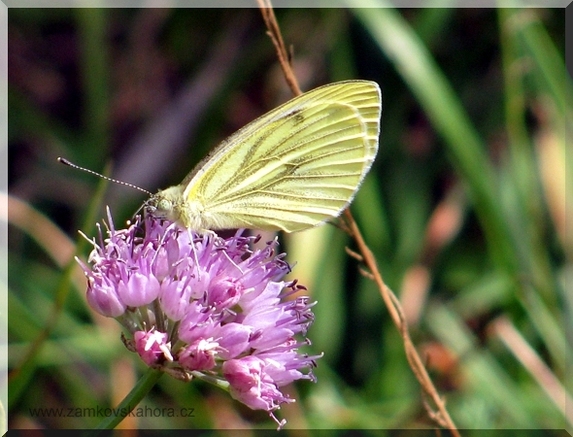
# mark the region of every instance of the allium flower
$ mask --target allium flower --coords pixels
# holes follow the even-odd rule
[[[78,260],[88,279],[87,299],[92,309],[105,316],[115,318],[131,335],[126,341],[148,366],[159,368],[180,379],[201,378],[225,387],[233,397],[253,409],[264,409],[282,427],[286,421],[279,421],[274,414],[281,404],[295,401],[280,391],[280,387],[299,379],[315,380],[312,371],[318,356],[309,356],[299,353],[298,348],[310,342],[303,337],[314,318],[308,296],[292,296],[305,287],[280,280],[291,270],[283,255],[274,256],[277,240],[269,242],[264,250],[250,250],[255,237],[243,237],[240,230],[234,237],[223,239],[212,233],[199,235],[178,227],[173,223],[151,217],[140,219],[126,229],[116,230],[108,210],[108,236],[104,239],[99,225],[99,242],[92,241],[94,248],[86,264]]]

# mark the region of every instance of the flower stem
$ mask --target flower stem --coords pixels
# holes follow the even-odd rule
[[[212,377],[214,376],[207,375],[201,372],[196,371],[192,371],[191,374],[196,378],[204,381],[218,387],[223,390],[227,392],[229,392],[229,387],[230,385],[228,381],[221,380],[220,378]]]
[[[160,370],[150,368],[140,379],[134,387],[118,406],[112,410],[116,414],[111,414],[96,426],[96,429],[113,429],[136,407],[164,373]]]

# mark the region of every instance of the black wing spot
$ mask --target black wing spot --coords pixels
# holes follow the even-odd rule
[[[295,126],[299,125],[305,121],[305,117],[302,113],[302,109],[294,109],[289,115],[289,116],[293,121]]]

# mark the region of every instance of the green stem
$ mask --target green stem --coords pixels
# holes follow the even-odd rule
[[[111,414],[96,426],[96,429],[102,430],[105,429],[113,429],[134,409],[149,392],[163,374],[162,370],[151,369],[150,367],[145,375],[142,376],[135,386],[130,392],[116,408],[113,408],[115,414]],[[89,435],[90,437],[94,437],[99,434],[91,431]]]

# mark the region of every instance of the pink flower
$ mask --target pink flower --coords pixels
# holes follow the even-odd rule
[[[135,348],[142,359],[147,365],[152,366],[159,364],[164,361],[174,361],[170,351],[170,344],[167,340],[169,336],[152,328],[150,331],[135,331],[134,336]]]
[[[88,279],[87,300],[91,307],[104,316],[113,317],[133,335],[133,347],[147,365],[162,368],[170,374],[219,381],[218,385],[227,385],[231,395],[251,408],[267,410],[280,427],[285,424],[273,415],[282,403],[295,401],[282,394],[280,387],[299,379],[315,380],[312,370],[318,357],[300,354],[299,347],[310,343],[304,337],[314,318],[308,296],[286,299],[305,288],[281,279],[291,270],[283,255],[275,255],[277,240],[269,242],[264,250],[250,250],[255,237],[241,237],[241,231],[231,238],[223,239],[212,233],[200,235],[177,227],[174,223],[150,217],[143,220],[138,217],[128,229],[116,230],[108,211],[108,237],[104,240],[100,227],[99,238],[89,258],[89,266],[79,261]]]

